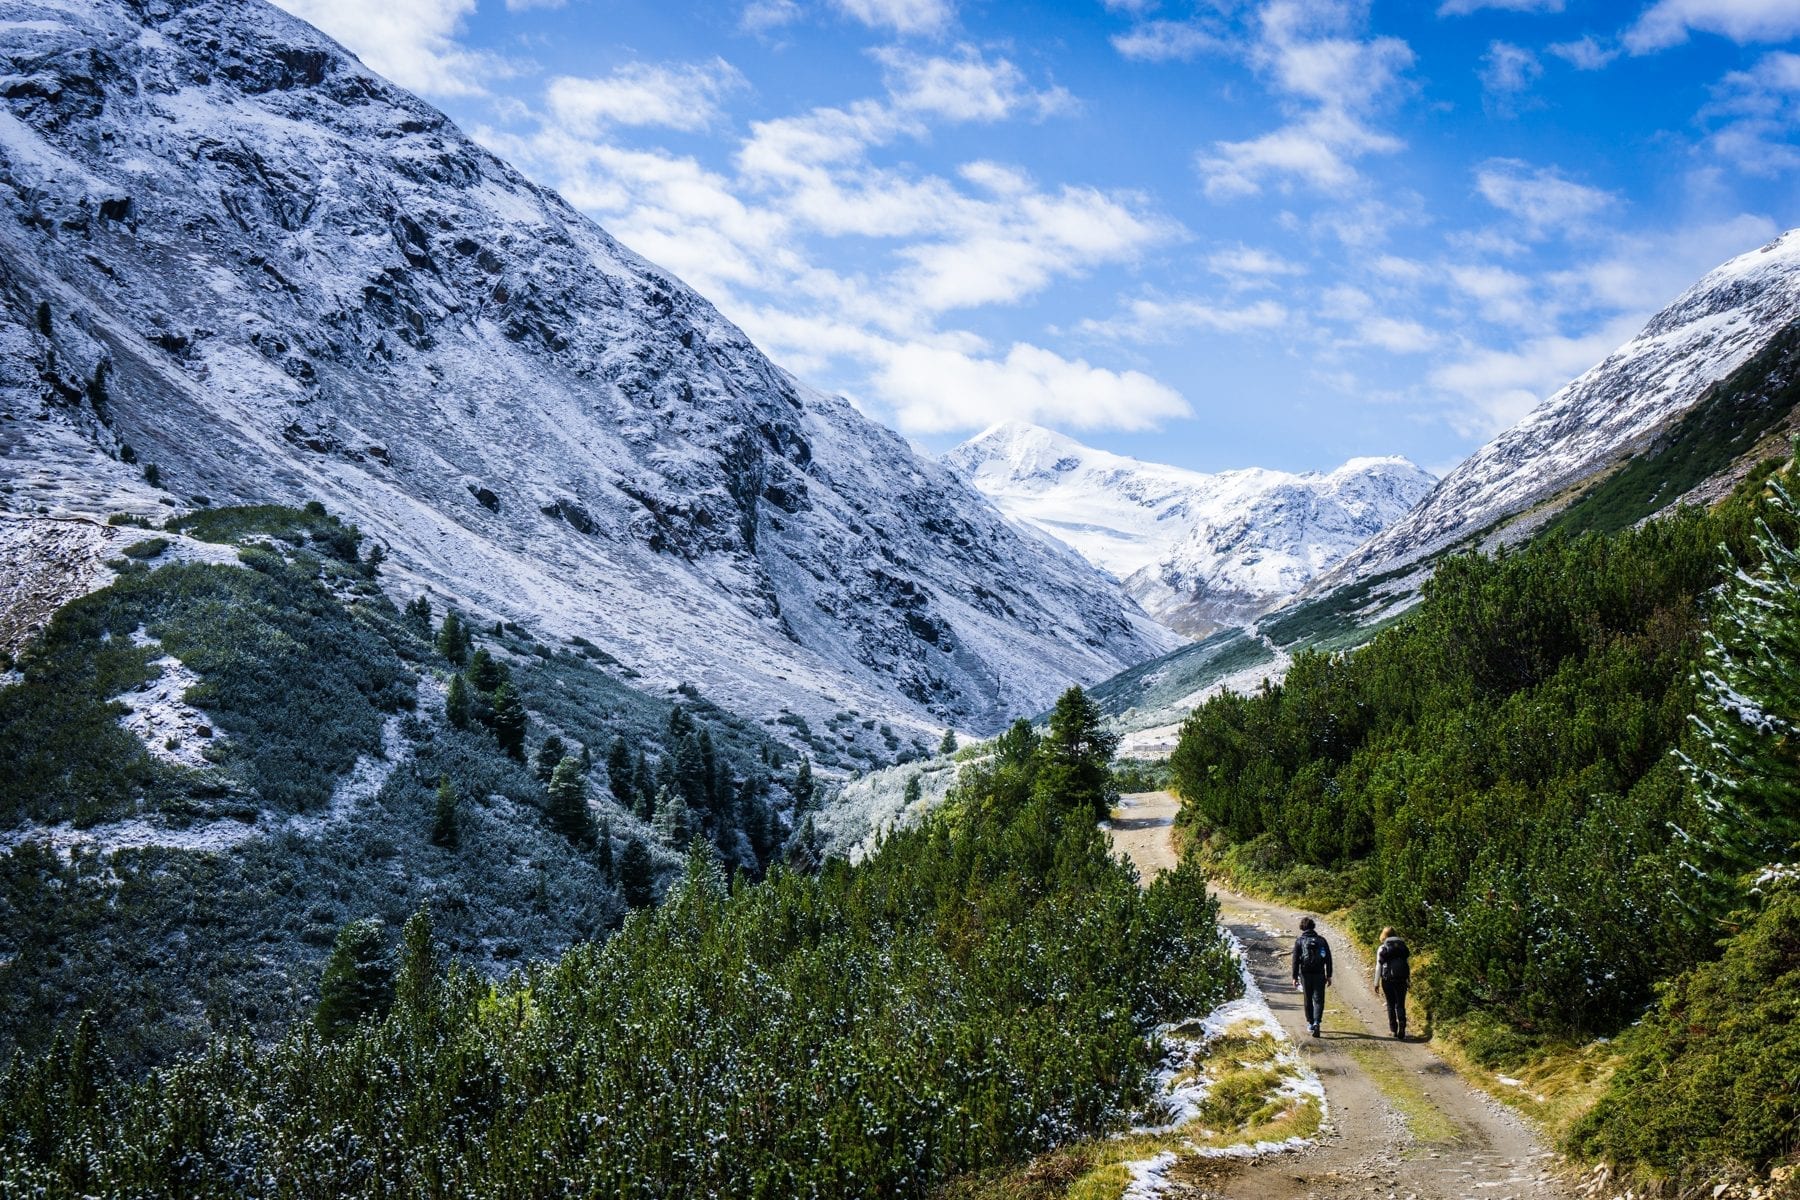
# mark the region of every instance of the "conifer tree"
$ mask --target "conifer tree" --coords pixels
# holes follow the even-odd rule
[[[938,748],[939,756],[950,756],[955,754],[959,748],[957,737],[953,728],[946,728]]]
[[[524,746],[527,720],[527,715],[517,693],[509,682],[502,682],[494,693],[492,725],[495,738],[501,749],[517,761],[525,762]]]
[[[633,837],[622,851],[619,862],[619,885],[621,896],[627,905],[634,909],[647,907],[654,901],[654,866],[649,850],[640,838]]]
[[[1063,804],[1089,808],[1097,821],[1106,818],[1117,800],[1109,766],[1119,739],[1104,729],[1101,711],[1078,685],[1063,693],[1052,712],[1047,735],[1041,740],[1037,752],[1039,764],[1034,791]]]
[[[549,786],[547,810],[552,826],[572,840],[585,841],[592,836],[592,822],[588,807],[585,782],[578,759],[567,755],[555,767]]]
[[[1754,573],[1735,572],[1715,607],[1707,633],[1692,750],[1680,756],[1706,814],[1701,839],[1709,861],[1695,865],[1728,888],[1743,875],[1779,865],[1800,862],[1800,669],[1800,555],[1763,522],[1755,542],[1762,561]],[[1800,519],[1793,500],[1779,482],[1770,483],[1770,520],[1789,526]]]
[[[445,848],[454,849],[459,848],[460,836],[457,792],[446,775],[440,775],[436,793],[434,824],[431,837],[433,843]]]
[[[466,627],[459,614],[450,609],[446,614],[437,635],[437,649],[452,664],[460,667],[468,660],[470,646],[470,638]]]
[[[703,794],[701,798],[708,812],[715,813],[719,810],[721,797],[718,789],[719,761],[709,730],[701,726],[696,736],[698,752],[700,759],[703,780],[702,785]]]
[[[542,742],[534,760],[534,772],[540,781],[548,783],[552,776],[556,767],[567,754],[565,743],[558,735],[552,733]]]
[[[691,718],[682,705],[676,704],[672,709],[669,717],[667,729],[668,740],[674,742],[694,732],[694,725]]]
[[[422,903],[419,909],[407,920],[402,929],[400,957],[395,980],[395,1001],[408,1014],[422,1014],[434,1008],[441,984],[441,965],[436,948],[433,923],[428,903]]]
[[[507,682],[510,673],[505,666],[493,657],[489,651],[484,647],[475,650],[470,658],[466,674],[471,685],[483,693],[492,694],[502,683]]]
[[[909,776],[906,782],[903,795],[903,803],[908,809],[922,800],[922,785],[920,776],[916,773]]]
[[[815,785],[810,757],[802,756],[792,787],[792,793],[794,801],[794,813],[796,818],[811,808],[815,797]]]
[[[614,856],[612,846],[612,831],[609,817],[602,816],[597,829],[597,842],[596,865],[603,875],[610,880],[614,864]]]
[[[640,746],[635,755],[633,774],[633,792],[640,806],[647,807],[653,799],[655,787],[653,774],[644,750]]]
[[[430,600],[422,594],[406,606],[405,613],[408,623],[416,634],[423,639],[429,640],[432,635],[432,613]]]
[[[593,757],[589,746],[584,743],[581,748],[579,757],[584,775],[591,773],[594,763]]]
[[[995,741],[995,755],[998,763],[1002,766],[1022,768],[1028,765],[1036,753],[1040,739],[1028,719],[1018,717]]]
[[[321,977],[320,999],[314,1013],[316,1026],[326,1038],[336,1040],[359,1022],[383,1013],[392,997],[392,976],[387,962],[381,921],[376,917],[347,922],[339,932]]]
[[[622,736],[615,736],[607,756],[608,787],[620,805],[630,806],[635,793],[633,762],[629,747]]]
[[[460,730],[468,730],[472,722],[472,704],[467,683],[459,672],[452,676],[448,687],[445,710],[446,719],[454,727]]]
[[[707,803],[708,781],[702,750],[696,736],[690,734],[681,741],[675,756],[675,789],[692,808],[704,809]]]
[[[673,848],[684,848],[695,833],[689,806],[680,791],[665,788],[657,795],[654,828],[663,843]]]
[[[823,841],[818,833],[813,816],[808,813],[790,835],[784,848],[784,861],[791,869],[807,873],[817,873],[824,863]]]

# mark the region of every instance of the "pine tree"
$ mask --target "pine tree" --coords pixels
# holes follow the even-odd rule
[[[597,851],[595,860],[597,868],[610,881],[614,864],[614,856],[612,846],[612,829],[609,817],[603,816],[599,823],[597,834]]]
[[[960,747],[957,738],[954,728],[946,728],[938,748],[938,755],[946,757],[954,755]]]
[[[649,850],[640,838],[633,837],[622,851],[619,862],[619,887],[622,898],[629,907],[636,909],[647,907],[654,901],[654,866]]]
[[[1800,554],[1775,534],[1766,521],[1761,523],[1755,545],[1763,562],[1753,573],[1735,572],[1714,609],[1707,634],[1691,752],[1679,756],[1706,814],[1700,841],[1709,861],[1695,865],[1729,888],[1744,874],[1800,861],[1800,663]],[[1800,520],[1794,501],[1778,481],[1770,483],[1770,518],[1783,525]]]
[[[448,688],[445,709],[446,719],[452,726],[460,730],[468,730],[472,723],[472,705],[468,687],[462,675],[459,673],[452,676]]]
[[[921,777],[916,773],[909,776],[906,782],[903,795],[903,805],[909,809],[920,802],[922,798],[922,788]]]
[[[1103,729],[1103,714],[1078,685],[1063,693],[1052,712],[1047,735],[1040,742],[1037,753],[1039,764],[1034,791],[1059,803],[1089,809],[1097,820],[1106,819],[1117,800],[1109,766],[1119,738]]]
[[[689,806],[681,792],[666,788],[656,798],[654,829],[664,844],[677,849],[684,848],[695,833]]]
[[[708,779],[701,747],[696,736],[690,735],[679,744],[675,758],[675,789],[692,808],[704,811],[707,805]]]
[[[466,627],[459,614],[452,610],[447,612],[437,635],[437,649],[452,664],[460,667],[467,661],[470,647],[470,638]]]
[[[635,754],[633,773],[633,792],[640,807],[646,807],[651,803],[654,793],[654,782],[652,772],[645,751],[640,747]]]
[[[395,980],[395,1002],[408,1014],[423,1014],[433,1009],[440,990],[442,970],[435,943],[433,923],[428,903],[422,903],[419,909],[407,920],[402,929],[400,959]]]
[[[1040,740],[1029,720],[1019,717],[995,741],[994,747],[996,760],[1001,766],[1022,768],[1028,765],[1036,753]]]
[[[540,781],[548,783],[556,767],[567,754],[566,746],[560,736],[552,733],[542,742],[534,760],[534,772]]]
[[[548,789],[547,812],[552,826],[572,840],[587,841],[592,835],[592,823],[588,805],[585,782],[578,759],[567,755],[556,765]]]
[[[702,785],[703,793],[702,799],[708,812],[714,814],[718,813],[721,798],[718,786],[720,764],[710,732],[702,726],[696,735],[703,779]]]
[[[524,746],[527,721],[527,715],[517,693],[509,682],[502,682],[493,695],[493,731],[496,740],[502,750],[517,761],[525,762]]]
[[[460,836],[457,792],[446,775],[440,775],[436,795],[434,824],[431,837],[433,843],[445,848],[454,849],[459,848]]]
[[[794,802],[794,813],[797,818],[812,807],[815,795],[815,785],[810,757],[802,756],[791,790]]]
[[[671,710],[667,727],[667,740],[672,743],[694,732],[694,724],[690,716],[682,705],[678,703]]]
[[[635,790],[633,764],[629,748],[623,736],[615,736],[607,755],[607,768],[609,788],[620,805],[631,806]]]
[[[510,673],[505,666],[494,658],[485,647],[475,650],[469,661],[467,672],[470,684],[483,693],[492,694],[502,683],[507,682]]]
[[[429,640],[432,635],[432,613],[430,600],[422,594],[405,607],[405,615],[408,623],[415,633],[423,639]]]
[[[377,917],[347,922],[340,931],[321,977],[319,1001],[314,1016],[317,1027],[326,1038],[335,1040],[363,1020],[377,1016],[384,1012],[392,996],[392,977],[385,953],[382,923]]]
[[[816,828],[813,816],[809,813],[791,833],[784,848],[784,860],[791,869],[811,874],[818,872],[824,863],[823,842]]]

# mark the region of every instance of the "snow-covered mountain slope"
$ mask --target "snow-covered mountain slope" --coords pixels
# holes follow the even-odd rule
[[[748,713],[867,711],[979,730],[1044,705],[1069,683],[1103,678],[1174,644],[1101,573],[1016,531],[955,474],[913,454],[902,439],[780,371],[704,300],[463,136],[442,114],[381,80],[321,33],[260,0],[0,0],[0,440],[8,508],[53,514],[162,513],[193,503],[322,500],[388,548],[388,577],[558,636],[584,635],[654,681],[686,680]],[[153,462],[166,494],[142,478]]]
[[[1016,520],[1060,539],[1120,579],[1149,612],[1174,629],[1197,635],[1253,617],[1293,595],[1322,571],[1407,512],[1433,486],[1433,477],[1402,458],[1356,458],[1328,474],[1295,474],[1258,468],[1207,474],[1144,462],[1093,449],[1051,430],[1015,422],[995,426],[946,454],[944,460]]]
[[[1347,582],[1401,569],[1448,547],[1465,544],[1499,524],[1573,488],[1636,449],[1642,441],[1693,405],[1711,386],[1727,378],[1800,317],[1800,230],[1794,230],[1715,269],[1651,320],[1639,334],[1451,471],[1412,513],[1376,537],[1314,583],[1311,592],[1320,593]]]

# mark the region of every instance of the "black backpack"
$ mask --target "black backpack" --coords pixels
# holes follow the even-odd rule
[[[1395,936],[1383,942],[1378,951],[1380,978],[1385,979],[1398,979],[1407,978],[1410,972],[1409,949],[1404,941]]]
[[[1315,932],[1307,931],[1301,935],[1299,942],[1301,971],[1309,973],[1323,972],[1325,964],[1325,952],[1323,939]]]

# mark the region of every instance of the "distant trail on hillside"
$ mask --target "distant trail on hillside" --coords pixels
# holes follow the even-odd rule
[[[1520,1116],[1468,1085],[1422,1041],[1397,1042],[1378,1031],[1385,1025],[1385,1007],[1375,994],[1370,963],[1339,930],[1320,918],[1318,926],[1333,948],[1336,966],[1321,1039],[1307,1036],[1299,994],[1292,989],[1288,954],[1303,911],[1238,895],[1214,886],[1223,922],[1244,946],[1251,974],[1303,1058],[1325,1084],[1329,1113],[1316,1145],[1305,1150],[1240,1160],[1220,1160],[1204,1187],[1171,1184],[1163,1194],[1173,1197],[1247,1200],[1364,1200],[1372,1194],[1410,1200],[1524,1200],[1539,1197],[1563,1200],[1572,1195],[1554,1174],[1558,1161]],[[1145,884],[1178,863],[1171,832],[1180,802],[1168,791],[1125,795],[1105,827],[1116,848],[1130,858]]]

